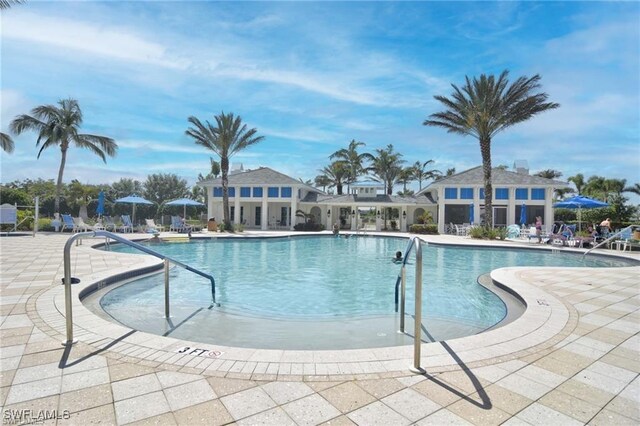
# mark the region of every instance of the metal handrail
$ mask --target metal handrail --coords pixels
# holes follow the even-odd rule
[[[582,257],[584,259],[588,253],[589,254],[592,251],[601,246],[609,242],[624,232],[629,229],[633,230],[634,228],[638,226],[639,225],[631,225],[615,233],[611,236],[604,240],[599,243],[585,252]]]
[[[106,237],[108,245],[108,239],[112,239],[119,242],[139,250],[145,253],[164,260],[165,286],[165,316],[169,319],[169,262],[173,263],[189,271],[197,274],[210,280],[211,284],[212,298],[212,303],[209,307],[220,306],[216,301],[215,288],[215,279],[210,275],[189,266],[180,261],[174,259],[108,231],[96,230],[97,231],[78,233],[70,237],[67,241],[64,248],[64,269],[65,303],[66,327],[67,339],[64,345],[71,345],[75,342],[73,338],[72,304],[71,287],[71,269],[70,250],[74,241],[85,238]]]
[[[414,344],[414,358],[413,365],[409,370],[415,373],[422,374],[426,371],[420,367],[421,349],[422,313],[422,254],[421,239],[418,237],[412,237],[409,242],[405,251],[400,274],[396,283],[396,293],[395,297],[396,307],[396,313],[398,310],[398,288],[401,284],[401,289],[400,296],[401,300],[400,307],[400,328],[399,332],[405,333],[405,313],[406,291],[406,266],[411,250],[415,248],[416,257],[415,286]]]

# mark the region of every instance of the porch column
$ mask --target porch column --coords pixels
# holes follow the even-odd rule
[[[207,209],[208,219],[215,217],[214,207],[213,188],[214,187],[205,187],[207,203]]]
[[[553,202],[554,192],[554,188],[552,187],[550,188],[546,188],[545,192],[544,209],[544,218],[543,223],[544,227],[543,229],[549,230],[554,222],[555,221],[554,216]]]
[[[445,230],[445,200],[443,194],[443,188],[437,188],[438,215],[437,221],[438,231],[440,234],[444,234]],[[479,215],[479,210],[478,213]]]
[[[262,204],[261,211],[262,209],[261,222],[261,230],[267,230],[268,228],[269,213],[268,208],[268,188],[263,186]]]
[[[408,205],[407,207],[406,205],[401,207],[399,214],[400,216],[400,220],[401,224],[400,229],[403,233],[408,231],[408,222],[409,216]]]
[[[235,224],[239,224],[241,223],[240,218],[240,193],[239,189],[241,188],[236,188],[235,194],[234,205],[234,216],[233,220]]]
[[[517,223],[517,219],[515,213],[515,205],[516,207],[515,198],[515,194],[516,188],[509,188],[509,193],[508,197],[509,197],[507,205],[507,221],[506,226]]]
[[[297,200],[297,195],[298,191],[297,190],[293,191],[292,190],[291,209],[290,226],[290,230],[294,230],[295,220],[296,222]]]

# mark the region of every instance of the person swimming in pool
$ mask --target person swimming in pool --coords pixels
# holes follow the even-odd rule
[[[402,252],[401,251],[397,251],[392,259],[393,262],[396,263],[401,263],[403,260]]]

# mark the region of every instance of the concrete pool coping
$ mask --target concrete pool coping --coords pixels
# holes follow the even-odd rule
[[[412,364],[413,345],[381,348],[341,350],[278,350],[229,347],[165,337],[133,330],[97,317],[82,304],[79,295],[88,285],[99,285],[111,276],[160,265],[161,261],[147,255],[101,252],[100,256],[135,256],[137,261],[132,265],[79,276],[81,284],[72,286],[73,302],[74,336],[81,342],[97,349],[107,349],[111,352],[143,361],[153,362],[168,368],[187,367],[200,374],[224,374],[233,373],[236,378],[263,380],[271,379],[286,380],[301,376],[319,379],[331,378],[338,380],[354,377],[386,377],[406,374]],[[490,272],[492,279],[516,292],[527,303],[527,308],[521,317],[505,326],[476,335],[447,341],[447,345],[436,343],[422,343],[421,366],[431,372],[451,371],[460,367],[450,352],[455,352],[470,368],[491,364],[498,359],[505,361],[551,347],[567,338],[575,326],[575,312],[572,307],[548,292],[527,282],[521,275],[532,268],[508,267]],[[64,289],[61,285],[42,290],[33,301],[38,319],[59,335],[60,342],[65,340]],[[534,268],[540,273],[559,274],[568,268]],[[252,237],[300,235],[296,233],[250,233]],[[90,256],[96,252],[87,242],[75,249]],[[446,245],[440,238],[435,241],[423,235],[423,241]],[[384,236],[403,236],[407,235],[385,233]],[[472,245],[488,245],[483,242],[474,241]]]

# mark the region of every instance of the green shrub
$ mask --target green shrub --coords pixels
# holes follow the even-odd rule
[[[317,232],[321,231],[325,229],[323,225],[310,222],[306,222],[308,223],[299,223],[295,225],[294,226],[294,230],[298,231],[313,232]]]
[[[409,229],[409,233],[423,234],[438,235],[437,226],[438,225],[432,224],[412,224]]]
[[[52,219],[48,218],[40,218],[38,221],[38,230],[41,231],[54,231],[55,229],[52,225]]]
[[[244,230],[244,225],[240,223],[239,224],[235,224],[235,231],[238,232],[242,233]]]
[[[398,229],[398,226],[396,221],[395,220],[391,220],[390,223],[391,229],[394,231]]]
[[[486,239],[493,240],[498,239],[505,240],[507,237],[507,228],[494,228],[483,226],[475,226],[470,229],[469,234],[470,238],[481,239]]]
[[[427,212],[424,213],[417,218],[418,224],[432,224],[433,222],[433,220],[432,213],[427,211]]]
[[[485,228],[481,226],[474,226],[470,228],[469,234],[470,238],[481,239],[485,238]]]
[[[218,224],[218,229],[220,232],[224,232],[225,230],[225,224],[226,223],[222,222]]]

